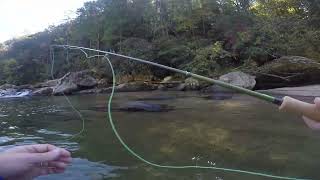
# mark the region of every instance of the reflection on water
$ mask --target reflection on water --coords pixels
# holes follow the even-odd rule
[[[165,104],[175,107],[173,111],[157,113],[147,112],[125,112],[117,111],[113,112],[114,119],[120,134],[132,149],[151,161],[166,165],[195,165],[225,167],[289,176],[320,179],[320,175],[318,172],[320,152],[320,137],[318,132],[312,131],[305,127],[300,118],[293,115],[278,112],[276,106],[245,96],[237,95],[230,99],[221,101],[205,98],[196,93],[150,92],[146,93],[118,93],[112,105],[116,108],[129,101],[142,100],[157,104]],[[131,157],[120,145],[112,132],[107,120],[106,105],[107,95],[72,96],[70,99],[77,109],[83,114],[86,124],[85,132],[78,136],[72,137],[82,129],[82,122],[63,97],[50,97],[19,99],[1,99],[0,104],[0,142],[1,150],[17,145],[40,143],[49,143],[69,149],[75,158],[72,164],[64,174],[47,176],[38,179],[96,179],[139,180],[146,179],[160,180],[164,179],[193,180],[207,180],[217,179],[231,180],[236,179],[257,180],[266,178],[208,170],[170,170],[151,167]]]

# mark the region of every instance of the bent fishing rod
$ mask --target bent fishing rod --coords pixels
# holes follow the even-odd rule
[[[288,96],[282,98],[278,98],[273,96],[261,93],[244,88],[230,84],[225,82],[200,75],[186,71],[156,63],[138,58],[136,58],[124,55],[111,52],[94,49],[83,47],[67,45],[52,45],[51,48],[57,47],[67,49],[78,49],[82,51],[86,54],[85,51],[91,51],[99,53],[102,53],[106,55],[111,55],[119,57],[142,63],[147,64],[185,75],[187,77],[191,77],[203,81],[213,84],[215,84],[228,89],[257,98],[267,102],[272,103],[279,106],[279,110],[285,112],[295,113],[299,115],[304,116],[313,120],[320,122],[320,111],[315,104],[307,103],[293,98]]]

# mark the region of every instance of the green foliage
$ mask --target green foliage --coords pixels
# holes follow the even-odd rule
[[[189,45],[188,43],[183,40],[177,39],[173,37],[169,37],[171,38],[163,38],[156,41],[154,43],[156,47],[155,51],[156,53],[155,62],[166,65],[179,68],[183,67],[187,63],[191,62],[194,56],[192,49],[188,47]],[[167,70],[151,67],[153,73],[157,76],[161,77],[161,78],[170,74]]]
[[[179,67],[180,65],[188,62],[192,60],[193,55],[191,49],[185,44],[187,43],[182,40],[177,39],[173,37],[169,39],[165,38],[160,40],[156,42],[155,43],[157,47],[156,51],[157,51],[156,61],[160,63],[170,65],[175,67]]]
[[[16,79],[17,71],[17,61],[14,59],[7,59],[9,60],[4,60],[0,62],[1,69],[0,72],[2,79],[1,77],[1,82],[4,83],[13,83],[17,78]]]
[[[121,47],[122,51],[119,53],[125,54],[129,56],[135,57],[148,60],[153,60],[154,58],[154,54],[153,52],[154,48],[152,44],[145,40],[140,38],[128,38],[121,44],[122,48]],[[151,74],[150,69],[150,67],[144,64],[139,63],[118,58],[117,57],[117,61],[114,61],[115,68],[118,69],[118,73],[122,75],[126,75],[135,76],[141,74],[139,75]]]
[[[129,0],[98,0],[85,3],[77,12],[78,16],[74,19],[57,26],[53,26],[42,32],[22,38],[10,40],[0,46],[0,69],[1,83],[9,82],[17,84],[30,83],[50,78],[50,67],[52,63],[49,48],[51,44],[70,44],[105,50],[109,50],[179,68],[184,68],[205,75],[216,75],[234,67],[249,64],[262,65],[282,55],[295,55],[304,56],[320,61],[320,1],[316,0]],[[102,58],[88,61],[78,52],[74,51],[56,50],[53,75],[59,77],[70,71],[75,71],[87,69],[93,70],[98,78],[109,77],[110,73],[106,63]],[[127,76],[152,75],[159,79],[171,73],[157,68],[111,57],[120,76]]]
[[[6,83],[15,84],[19,85],[29,83],[27,82],[32,82],[34,83],[40,80],[43,80],[45,75],[45,69],[42,64],[38,62],[40,61],[35,60],[22,62],[18,62],[14,59],[9,59],[7,60],[0,61],[0,66],[3,68],[0,68],[1,82],[2,84]]]
[[[234,60],[232,56],[228,51],[224,50],[222,46],[222,42],[216,42],[216,43],[212,45],[198,50],[195,57],[191,63],[187,64],[186,68],[191,71],[195,73],[198,73],[203,75],[212,76],[216,75],[220,73],[227,67],[233,66]]]

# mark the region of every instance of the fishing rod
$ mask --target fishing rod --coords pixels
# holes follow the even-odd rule
[[[94,49],[83,47],[67,45],[52,45],[51,48],[58,47],[66,49],[79,49],[86,54],[88,54],[84,51],[92,51],[105,54],[106,55],[111,55],[128,59],[138,62],[154,66],[174,72],[182,74],[188,77],[191,77],[199,80],[218,85],[225,88],[244,94],[260,99],[267,102],[272,103],[279,106],[279,110],[284,112],[288,112],[295,113],[307,117],[316,121],[320,122],[320,111],[315,104],[312,104],[301,101],[288,96],[282,98],[278,98],[273,96],[261,93],[244,88],[237,86],[218,80],[217,80],[200,75],[186,71],[156,63],[138,58],[136,58],[124,55],[111,52]]]
[[[62,45],[55,45],[51,47],[50,51],[52,54],[52,61],[51,74],[53,78],[54,54],[54,47],[61,47],[65,49],[72,49],[79,50],[85,54],[87,59],[98,57],[103,57],[108,63],[110,67],[112,75],[112,86],[111,93],[108,100],[107,112],[110,125],[112,130],[122,146],[133,156],[143,162],[151,166],[159,168],[174,169],[207,169],[232,173],[245,174],[265,177],[277,179],[292,180],[310,180],[312,179],[297,178],[293,177],[281,176],[274,175],[261,172],[249,171],[239,169],[211,166],[187,165],[176,165],[160,164],[146,159],[143,155],[139,154],[133,150],[130,146],[128,146],[119,133],[114,122],[112,115],[112,102],[114,95],[116,87],[116,83],[115,72],[109,56],[110,55],[126,58],[139,62],[156,66],[162,68],[170,70],[176,72],[181,73],[187,76],[197,78],[195,79],[203,80],[208,82],[217,84],[224,87],[235,90],[239,92],[253,96],[266,101],[271,102],[278,105],[283,106],[284,103],[289,102],[293,102],[293,104],[300,101],[292,99],[278,99],[274,97],[252,91],[242,88],[226,83],[216,80],[195,74],[185,71],[166,66],[148,61],[119,54],[104,51],[81,47],[76,46]],[[104,54],[102,55],[98,54],[98,55],[89,56],[86,51],[92,51]],[[83,130],[84,128],[84,120],[80,117],[83,121]],[[69,104],[73,107],[70,101],[68,100]],[[312,106],[312,104],[309,105]]]

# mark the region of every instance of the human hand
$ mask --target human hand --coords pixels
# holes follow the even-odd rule
[[[318,122],[303,116],[303,119],[305,123],[306,123],[308,127],[314,130],[320,130],[320,122]],[[320,98],[315,98],[314,102],[317,108],[320,110]]]
[[[27,180],[32,179],[39,176],[46,175],[54,173],[63,173],[66,167],[70,164],[72,160],[70,152],[66,150],[52,145],[46,144],[36,144],[38,145],[33,145],[19,146],[12,148],[0,154],[0,176],[6,179],[23,180]]]

